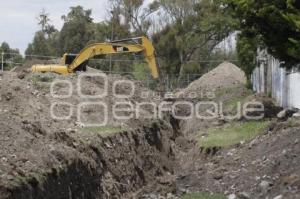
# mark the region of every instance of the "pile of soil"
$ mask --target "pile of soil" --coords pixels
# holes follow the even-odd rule
[[[246,99],[247,102],[258,102],[263,104],[264,108],[264,112],[265,118],[277,118],[278,113],[282,111],[283,109],[282,107],[278,106],[276,100],[273,99],[269,97],[262,93],[258,93],[260,94],[255,94],[248,97]],[[255,115],[255,112],[251,113],[248,114],[250,115]]]
[[[236,86],[242,84],[246,84],[246,78],[245,74],[240,68],[233,64],[229,62],[224,62],[218,66],[213,70],[207,73],[200,78],[191,83],[187,88],[178,93],[177,92],[177,96],[187,96],[191,93],[201,94],[204,91],[210,90],[209,91],[225,88],[228,88]]]
[[[215,94],[213,98],[208,99],[199,97],[192,100],[195,104],[200,101],[208,101],[212,100],[217,103],[222,102],[225,104],[234,105],[237,101],[246,102],[261,102],[265,107],[265,117],[273,121],[266,132],[262,132],[255,138],[251,141],[224,148],[217,147],[212,147],[206,150],[202,151],[198,143],[199,136],[206,136],[205,129],[212,129],[218,126],[222,126],[230,122],[219,118],[210,121],[194,118],[180,122],[180,131],[190,140],[189,143],[195,143],[189,150],[184,150],[178,151],[176,172],[176,184],[179,192],[186,193],[200,192],[219,193],[232,198],[286,198],[290,199],[300,197],[300,179],[299,175],[300,169],[299,164],[300,160],[298,155],[300,147],[299,142],[300,119],[290,119],[286,122],[280,122],[277,118],[277,113],[283,109],[278,107],[272,99],[264,95],[259,94],[255,94],[244,86],[246,82],[245,74],[238,67],[226,62],[194,82],[186,89],[177,95],[188,97],[190,93],[200,94],[206,90],[212,90]],[[210,107],[199,111],[206,111]]]
[[[53,74],[29,74],[24,68],[15,72],[5,72],[0,78],[0,197],[6,199],[33,198],[147,198],[161,198],[160,195],[176,198],[186,192],[203,192],[222,193],[226,195],[234,194],[243,198],[273,198],[280,195],[284,198],[295,198],[299,197],[299,145],[299,121],[276,122],[271,124],[269,129],[250,142],[218,150],[212,155],[201,152],[196,142],[201,129],[221,126],[228,122],[218,119],[208,122],[195,118],[183,121],[177,120],[170,116],[161,121],[134,117],[128,120],[118,120],[112,116],[112,107],[119,102],[135,104],[148,102],[156,104],[160,103],[159,95],[143,86],[140,82],[133,82],[135,87],[132,96],[122,98],[114,96],[113,87],[115,81],[123,81],[115,91],[120,95],[128,95],[132,89],[131,85],[124,83],[129,79],[118,75],[108,75],[107,96],[95,99],[79,96],[78,89],[85,95],[99,95],[103,93],[105,83],[101,77],[85,77],[79,85],[77,75],[64,76]],[[244,73],[233,64],[225,62],[183,90],[180,95],[195,92],[200,95],[203,90],[216,90],[215,100],[230,104],[242,99],[263,101],[268,107],[270,118],[274,117],[278,110],[268,98],[255,95],[244,87],[246,80]],[[77,105],[90,102],[103,103],[108,106],[108,121],[107,126],[119,128],[118,132],[104,134],[91,131],[82,131],[85,126],[77,120]],[[89,106],[81,112],[86,122],[93,123],[103,120],[103,110],[96,106]],[[74,110],[69,119],[64,120],[56,119],[51,116],[51,105],[57,103],[70,103],[70,107],[59,106],[54,109],[56,116],[67,116],[70,108]],[[143,107],[139,113],[146,118],[154,112],[150,107]],[[70,97],[58,98],[52,95],[68,95],[68,87],[72,88]],[[51,83],[59,81],[51,93]],[[92,73],[103,75],[102,71],[93,70]],[[188,99],[193,103],[197,103],[200,99]],[[206,106],[202,111],[207,111]]]
[[[234,195],[238,198],[256,198],[260,199],[269,198],[280,198],[289,199],[300,198],[300,166],[299,168],[300,159],[299,155],[300,151],[300,136],[299,132],[300,128],[300,119],[291,119],[286,122],[275,122],[271,124],[269,129],[251,141],[246,143],[242,143],[237,146],[221,149],[214,155],[199,151],[199,146],[196,146],[187,153],[181,153],[181,157],[178,157],[178,169],[177,186],[182,190],[186,192],[204,192],[221,193],[227,196]]]
[[[131,97],[125,98],[117,98],[112,93],[112,85],[115,80],[125,80],[127,79],[116,75],[108,76],[108,95],[102,99],[89,99],[79,96],[77,92],[78,75],[64,76],[46,73],[42,74],[30,74],[23,71],[17,72],[5,72],[0,78],[0,143],[1,147],[0,154],[0,198],[112,198],[121,198],[128,194],[133,193],[148,183],[153,183],[167,174],[173,173],[173,162],[174,156],[172,146],[173,131],[169,122],[158,122],[133,118],[125,121],[116,120],[109,109],[117,102],[130,102],[134,104],[139,102],[156,101],[156,96],[150,91],[137,82],[135,86],[135,91]],[[63,103],[70,103],[74,111],[81,102],[102,102],[108,105],[108,126],[119,128],[118,132],[105,135],[101,132],[83,131],[82,126],[78,121],[75,110],[68,120],[55,119],[51,115],[51,105],[58,102]],[[104,81],[100,78],[88,78],[83,79],[81,86],[82,93],[86,95],[102,94]],[[67,98],[57,98],[50,93],[52,81],[63,81],[71,82],[72,88],[72,95]],[[91,106],[83,110],[84,118],[97,121],[103,117],[99,112],[98,108]],[[68,83],[62,83],[53,88],[55,94],[68,95]],[[55,109],[55,116],[66,116],[69,112],[68,107],[61,106]],[[117,91],[120,95],[127,94],[130,86],[126,84],[121,84]],[[153,110],[144,108],[141,114],[148,114]],[[143,92],[148,92],[144,98]]]
[[[3,78],[6,83],[2,87],[3,92],[7,89],[11,90],[10,93],[18,98],[16,101],[20,105],[21,111],[31,99],[36,102],[31,103],[33,107],[27,110],[28,114],[37,114],[42,118],[46,116],[50,117],[50,109],[52,104],[59,103],[69,103],[74,109],[67,126],[64,120],[59,122],[66,128],[71,128],[85,124],[78,124],[77,110],[81,103],[104,103],[107,107],[107,125],[118,127],[129,127],[133,128],[138,127],[149,121],[147,116],[153,115],[154,109],[150,106],[143,106],[139,108],[140,118],[134,117],[128,120],[119,120],[113,117],[113,107],[118,103],[129,103],[133,105],[133,109],[135,112],[135,106],[140,103],[148,103],[150,102],[155,104],[159,103],[159,95],[155,92],[143,86],[141,82],[130,80],[125,77],[118,75],[106,75],[100,71],[94,69],[87,74],[99,75],[97,76],[88,76],[80,78],[81,74],[65,76],[51,73],[46,73],[34,74],[21,72],[15,73],[7,73]],[[83,117],[89,115],[89,118],[85,118],[84,123],[101,123],[104,119],[104,111],[99,107],[90,105],[84,111]],[[68,115],[69,111],[66,107],[55,106],[55,115],[63,117]],[[12,109],[14,106],[14,100],[10,100],[11,103],[6,104],[6,109]],[[104,94],[106,93],[104,97],[89,98],[89,96],[96,96]],[[60,98],[55,96],[59,95],[66,96],[71,92],[71,96]],[[14,91],[13,87],[18,87],[19,92]],[[115,91],[113,88],[114,83],[117,83]],[[51,94],[51,85],[55,85],[52,89],[53,92]],[[128,108],[120,105],[118,108]],[[92,118],[98,117],[96,121]],[[83,76],[88,73],[82,73]],[[35,111],[37,106],[39,110]],[[106,77],[104,80],[102,76]]]

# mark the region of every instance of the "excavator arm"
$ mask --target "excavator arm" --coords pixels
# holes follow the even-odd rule
[[[73,73],[84,68],[88,60],[98,55],[112,55],[116,54],[137,53],[142,53],[146,62],[147,62],[152,74],[153,78],[156,79],[159,77],[159,73],[157,64],[155,56],[155,51],[153,46],[151,42],[145,37],[140,37],[136,38],[117,41],[106,43],[98,43],[92,44],[83,49],[78,55],[65,54],[62,59],[60,65],[35,65],[31,68],[33,72],[53,72],[61,74],[68,74]],[[125,44],[120,42],[126,42],[129,41],[140,41],[133,44]]]

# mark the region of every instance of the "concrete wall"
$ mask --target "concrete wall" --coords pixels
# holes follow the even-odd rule
[[[290,101],[289,103],[291,107],[299,108],[300,110],[300,73],[298,72],[299,73],[294,73],[289,75],[290,87]]]
[[[300,72],[294,70],[288,71],[280,67],[280,62],[266,53],[265,51],[262,51],[258,58],[258,66],[253,72],[252,76],[253,90],[259,93],[264,93],[268,95],[272,95],[272,96],[277,102],[280,106],[287,108],[296,108],[300,109]]]

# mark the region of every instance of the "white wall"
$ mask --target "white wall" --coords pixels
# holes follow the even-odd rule
[[[293,73],[289,75],[290,86],[289,89],[290,99],[289,103],[291,107],[299,108],[300,110],[300,73]]]
[[[267,92],[271,92],[272,96],[277,102],[281,106],[287,108],[287,107],[292,108],[296,108],[300,109],[300,72],[289,73],[286,69],[280,67],[280,62],[274,58],[262,52],[259,58],[265,57],[263,62],[260,63],[258,67],[254,70],[252,76],[253,90],[259,93],[270,94]],[[271,77],[271,82],[269,81],[267,77]]]

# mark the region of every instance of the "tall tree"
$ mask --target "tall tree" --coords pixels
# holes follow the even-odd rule
[[[37,31],[35,35],[32,44],[30,44],[25,52],[26,55],[36,55],[47,56],[51,56],[50,51],[49,45],[46,38],[44,33],[41,31]]]
[[[193,8],[201,1],[199,0],[184,0],[186,1],[178,0],[159,0],[159,3],[169,18],[170,21],[174,23],[175,22],[179,20],[185,19],[187,17],[195,14],[195,10]]]
[[[232,32],[232,26],[233,20],[226,12],[219,3],[208,0],[202,0],[193,4],[192,11],[187,12],[183,11],[181,12],[184,18],[177,16],[178,12],[174,12],[175,16],[174,15],[175,22],[169,25],[161,32],[154,35],[154,42],[159,53],[164,60],[166,71],[167,73],[182,74],[184,73],[185,67],[190,68],[190,60],[207,60],[213,52],[214,48],[225,38]],[[181,4],[179,1],[177,5],[172,1],[163,1],[163,8],[167,7],[167,9],[174,10],[181,10]],[[207,66],[197,64],[199,65],[194,64],[193,68],[195,68],[193,72],[199,72]],[[167,6],[167,2],[171,3],[171,5]],[[167,11],[171,14],[173,12]]]
[[[53,56],[58,54],[56,52],[57,48],[57,40],[58,30],[56,30],[54,26],[50,23],[49,12],[48,14],[44,8],[37,17],[38,25],[40,25],[41,29],[35,33],[32,43],[30,43],[25,51],[26,56],[27,55],[34,55],[49,56]]]
[[[21,64],[23,61],[23,59],[18,49],[14,49],[10,47],[8,43],[4,42],[0,45],[0,53],[5,53],[3,58],[4,64],[4,69],[9,69],[17,65],[17,64]],[[1,59],[0,61],[2,61]]]
[[[93,32],[93,20],[91,17],[92,10],[84,10],[82,6],[78,6],[76,7],[71,7],[71,11],[65,16],[62,16],[62,18],[65,22],[59,36],[59,54],[63,54],[67,52],[72,53],[78,53],[82,49],[92,40],[94,35]]]
[[[109,40],[115,40],[122,39],[126,38],[131,37],[130,26],[129,24],[124,21],[122,23],[122,17],[120,5],[115,5],[117,6],[112,6],[112,10],[110,12],[110,18],[107,23],[108,27],[109,34],[108,35]]]
[[[42,10],[36,18],[38,22],[38,25],[42,26],[41,27],[41,31],[45,32],[46,31],[46,27],[49,25],[50,20],[49,16],[49,12],[48,14],[44,8]]]
[[[260,43],[260,39],[259,36],[255,35],[251,35],[251,36],[244,33],[239,33],[237,37],[237,54],[240,68],[244,71],[246,75],[248,80],[250,80],[253,69],[256,67],[257,49]]]
[[[242,32],[243,36],[247,36],[251,39],[255,35],[259,35],[263,44],[264,44],[272,55],[286,63],[285,66],[288,68],[300,62],[300,22],[300,3],[296,0],[278,0],[274,1],[264,0],[251,0],[247,1],[241,0],[224,0],[227,7],[232,10],[236,18],[240,19],[240,24],[239,28]]]
[[[133,31],[135,35],[148,35],[152,24],[152,14],[158,10],[159,6],[158,2],[156,1],[148,5],[145,5],[145,0],[109,0],[112,6],[112,10],[118,10],[120,15],[125,19],[124,23],[129,25],[131,30]]]

